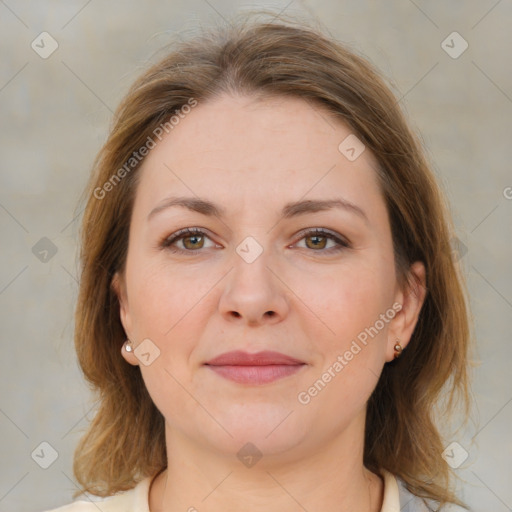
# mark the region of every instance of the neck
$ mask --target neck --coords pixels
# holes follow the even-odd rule
[[[205,451],[204,445],[200,450],[189,438],[181,436],[179,432],[171,430],[166,423],[166,438],[169,464],[167,469],[161,473],[153,480],[149,495],[150,512],[238,512],[241,508],[255,512],[264,512],[318,510],[379,512],[382,506],[383,494],[383,479],[363,467],[363,436],[355,444],[352,431],[340,434],[328,444],[317,448],[310,453],[291,456],[284,460],[282,455],[264,455],[254,466],[246,467],[232,454],[228,456],[212,451]]]

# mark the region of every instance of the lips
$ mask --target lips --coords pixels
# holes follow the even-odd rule
[[[266,384],[294,374],[307,365],[304,362],[281,353],[270,351],[265,351],[252,354],[241,351],[232,351],[216,357],[204,364],[218,375],[224,378],[235,382],[239,384],[254,385]]]
[[[242,351],[232,351],[220,355],[207,362],[205,364],[213,366],[256,366],[279,365],[298,365],[305,364],[304,362],[281,353],[272,351],[264,351],[252,354]]]

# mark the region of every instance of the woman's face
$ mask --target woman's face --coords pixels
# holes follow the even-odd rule
[[[366,403],[386,362],[391,360],[397,336],[404,348],[410,338],[423,299],[408,299],[397,285],[389,220],[377,180],[375,157],[355,138],[350,129],[317,106],[299,99],[284,98],[258,101],[251,97],[224,96],[195,107],[149,153],[143,164],[131,221],[126,271],[121,289],[121,317],[126,333],[138,350],[122,354],[129,363],[139,365],[149,393],[166,420],[167,430],[197,445],[233,456],[249,441],[267,456],[284,452],[298,456],[314,452],[346,431],[362,432]],[[303,364],[273,366],[280,378],[265,381],[273,369],[266,365],[255,368],[206,365],[214,358],[229,351],[277,351]],[[200,229],[200,233],[186,233],[172,242],[175,233],[186,228]],[[187,200],[189,206],[168,203],[178,198]],[[423,265],[417,263],[412,270],[422,277]],[[332,201],[330,207],[316,207],[316,202]]]

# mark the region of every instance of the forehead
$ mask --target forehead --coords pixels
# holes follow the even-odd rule
[[[316,104],[299,98],[283,97],[258,99],[254,97],[234,97],[225,95],[195,106],[188,114],[182,116],[178,124],[152,148],[142,165],[136,203],[146,210],[170,194],[207,197],[240,209],[243,203],[261,207],[275,203],[281,204],[301,198],[333,195],[338,191],[353,202],[374,202],[380,193],[375,170],[378,162],[367,148],[354,161],[346,157],[344,141],[359,143],[350,127]]]

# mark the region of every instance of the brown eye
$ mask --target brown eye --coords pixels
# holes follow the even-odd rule
[[[306,244],[309,248],[316,249],[324,249],[327,243],[328,239],[326,236],[322,236],[318,235],[315,235],[317,234],[305,237],[306,240],[312,240],[311,244],[306,243]]]
[[[205,241],[210,239],[206,232],[198,228],[185,228],[162,240],[159,246],[176,253],[189,253],[200,252],[200,250],[206,248]],[[337,252],[351,247],[349,242],[342,237],[334,233],[318,227],[317,229],[304,231],[300,240],[305,240],[306,249],[310,249],[315,252],[324,253],[328,254]],[[333,246],[328,247],[329,242],[333,242]],[[177,247],[179,241],[183,247]]]
[[[209,239],[206,233],[202,230],[198,228],[185,228],[164,239],[160,244],[161,248],[165,248],[173,252],[192,253],[204,248],[205,239]],[[175,246],[178,242],[182,242],[183,248]]]
[[[350,247],[350,244],[339,236],[331,232],[324,229],[317,228],[303,233],[303,238],[305,241],[306,248],[311,249],[317,252],[328,253],[340,251]],[[331,240],[335,245],[326,249],[327,245]]]
[[[204,237],[201,235],[196,235],[198,234],[189,236],[183,237],[181,237],[182,242],[183,240],[183,245],[188,249],[196,249],[201,248],[204,244]],[[201,239],[203,243],[198,243],[199,238],[200,239]]]

